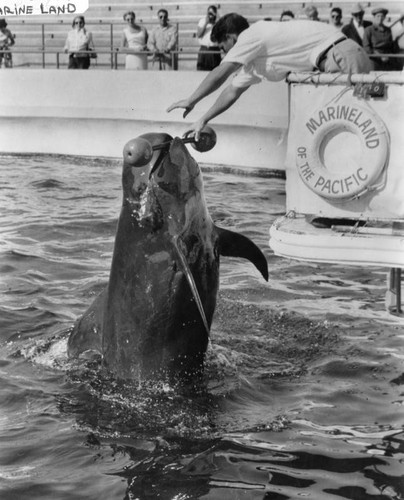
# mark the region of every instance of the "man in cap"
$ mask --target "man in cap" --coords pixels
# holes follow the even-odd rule
[[[362,46],[364,33],[365,28],[372,25],[372,23],[363,19],[364,17],[364,10],[361,4],[357,3],[354,7],[351,12],[352,16],[350,23],[342,27],[341,31],[349,38],[353,40],[357,43]]]
[[[371,59],[375,70],[378,71],[398,71],[402,68],[397,58],[386,56],[389,54],[394,54],[398,52],[398,48],[397,44],[393,39],[391,28],[385,25],[384,21],[388,12],[386,8],[380,7],[372,9],[373,20],[373,24],[365,29],[363,41],[363,46],[367,53],[381,55],[380,57]],[[387,54],[384,57],[380,54]]]
[[[184,119],[197,103],[223,85],[231,75],[237,73],[229,84],[224,89],[210,109],[205,113],[201,119],[194,123],[189,131],[194,133],[195,140],[198,141],[202,129],[209,121],[225,111],[236,102],[241,95],[251,86],[264,80],[277,81],[284,80],[290,72],[311,71],[315,68],[320,71],[332,73],[368,73],[371,68],[371,63],[365,51],[358,44],[342,35],[339,30],[325,23],[306,20],[298,20],[291,22],[273,22],[258,21],[250,26],[246,18],[234,13],[223,16],[213,27],[211,37],[226,54],[220,65],[213,69],[189,97],[171,105],[167,111],[179,108],[184,108]]]

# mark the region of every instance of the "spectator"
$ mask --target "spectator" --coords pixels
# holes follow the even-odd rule
[[[384,24],[384,21],[388,12],[385,8],[380,7],[372,10],[373,20],[373,24],[365,29],[363,41],[363,46],[367,53],[372,54],[393,54],[398,52],[397,44],[393,40],[391,28]],[[372,59],[374,70],[379,71],[397,71],[401,69],[401,66],[396,58],[385,56]]]
[[[349,24],[344,25],[341,30],[343,34],[357,43],[362,46],[363,42],[364,31],[366,27],[370,26],[372,23],[363,19],[365,13],[363,8],[361,4],[357,3],[352,10],[352,18]]]
[[[145,28],[135,23],[136,17],[134,11],[127,11],[123,17],[124,21],[127,22],[127,26],[123,31],[121,42],[121,50],[126,53],[125,65],[125,69],[132,70],[147,70],[147,53],[140,54],[139,52],[146,51],[147,47],[148,34]]]
[[[320,21],[318,11],[316,7],[313,5],[309,5],[311,6],[307,6],[305,10],[305,13],[308,19],[314,21]]]
[[[158,12],[159,21],[160,25],[153,29],[149,38],[148,47],[153,53],[153,61],[159,61],[159,70],[168,70],[177,69],[178,61],[178,57],[176,53],[171,53],[177,49],[178,32],[177,27],[168,22],[168,12],[164,9],[160,9]]]
[[[217,18],[217,10],[216,6],[212,5],[207,8],[207,15],[203,18],[199,20],[197,30],[197,36],[200,47],[197,63],[197,70],[209,71],[219,65],[221,61],[220,51],[218,47],[210,38],[211,32]]]
[[[398,20],[390,26],[392,30],[393,37],[396,41],[398,48],[400,52],[404,51],[404,14],[402,14]]]
[[[342,12],[341,8],[337,7],[335,7],[331,9],[330,14],[330,24],[339,29],[341,29],[343,25],[342,20]]]
[[[4,59],[4,68],[12,68],[12,55],[9,51],[11,46],[15,44],[14,37],[9,29],[7,29],[7,23],[4,18],[0,20],[0,69],[3,64]]]
[[[64,51],[69,54],[69,58],[68,69],[88,69],[90,65],[90,56],[89,51],[94,51],[94,46],[91,32],[88,32],[85,28],[85,20],[84,16],[76,16],[73,20],[72,25],[73,29],[68,32],[66,42],[64,47]]]
[[[401,15],[401,16],[398,22],[397,22],[392,26],[392,30],[393,36],[397,45],[397,49],[399,54],[403,56],[404,56],[404,15]],[[398,59],[401,69],[403,69],[404,58],[403,57],[399,59]]]
[[[345,38],[339,31],[325,23],[302,20],[287,23],[258,21],[250,27],[246,19],[238,14],[227,14],[218,20],[212,31],[212,37],[226,54],[221,64],[210,72],[190,97],[172,104],[167,111],[184,107],[184,118],[189,114],[197,103],[217,89],[234,73],[238,72],[231,82],[222,92],[214,104],[189,130],[199,140],[201,130],[209,121],[225,111],[252,85],[259,83],[263,80],[279,81],[283,79],[292,71],[311,71],[315,67],[326,72],[365,73],[370,70],[371,64],[365,51],[353,41]]]
[[[281,22],[285,22],[289,21],[294,20],[295,17],[293,12],[289,10],[285,10],[281,13],[280,20]]]

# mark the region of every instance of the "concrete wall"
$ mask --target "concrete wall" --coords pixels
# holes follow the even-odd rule
[[[182,111],[177,109],[168,114],[165,109],[173,102],[189,96],[206,74],[201,72],[118,71],[20,70],[15,69],[0,71],[0,153],[47,153],[113,157],[120,157],[123,147],[128,140],[146,132],[163,131],[180,137],[187,130],[187,126],[200,117],[219,93],[214,94],[198,105],[186,120],[182,120]],[[284,169],[288,115],[288,89],[285,83],[264,82],[249,89],[232,108],[211,123],[218,136],[217,146],[209,152],[202,154],[192,151],[198,161],[209,164],[230,165],[249,168]]]

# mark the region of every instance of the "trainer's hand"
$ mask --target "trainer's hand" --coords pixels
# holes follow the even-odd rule
[[[207,123],[204,119],[200,119],[193,124],[190,129],[189,129],[185,132],[184,137],[188,137],[193,136],[195,140],[195,142],[199,142],[201,132]]]
[[[172,110],[180,108],[184,108],[185,110],[183,114],[183,118],[184,118],[193,110],[194,106],[195,105],[191,105],[187,99],[184,99],[172,104],[172,105],[167,108],[167,112],[171,112]]]

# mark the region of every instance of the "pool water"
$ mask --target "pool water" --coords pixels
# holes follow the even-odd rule
[[[66,359],[66,340],[76,318],[83,313],[108,280],[116,223],[121,203],[120,161],[51,156],[0,156],[0,270],[0,498],[5,500],[42,499],[274,499],[404,499],[404,344],[403,319],[387,314],[384,303],[387,269],[353,267],[292,261],[275,256],[268,245],[268,230],[274,219],[285,212],[285,188],[283,179],[204,169],[205,192],[212,217],[218,225],[243,233],[255,241],[267,256],[271,278],[267,284],[249,261],[222,258],[219,297],[207,356],[206,387],[196,394],[181,392],[164,384],[128,386],[110,379],[93,363],[79,368]]]

